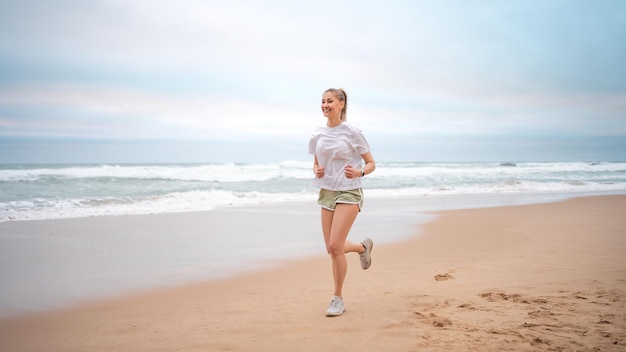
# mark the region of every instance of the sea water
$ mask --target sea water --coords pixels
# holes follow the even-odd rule
[[[0,165],[0,222],[83,217],[109,215],[146,214],[212,210],[219,207],[316,200],[316,190],[310,185],[313,177],[312,162],[296,161],[286,161],[277,163],[174,164],[77,165]],[[428,163],[420,162],[384,163],[377,164],[377,170],[362,180],[367,197],[432,196],[452,195],[584,193],[619,192],[626,190],[626,162],[530,162],[508,163]]]

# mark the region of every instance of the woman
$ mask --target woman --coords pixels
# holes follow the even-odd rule
[[[309,144],[309,153],[314,155],[314,163],[313,170],[316,177],[312,184],[320,189],[318,203],[321,207],[321,222],[327,252],[331,257],[334,282],[334,293],[326,313],[327,316],[339,316],[345,311],[342,290],[347,271],[346,253],[354,252],[360,254],[361,266],[366,270],[371,264],[372,239],[367,238],[359,244],[347,241],[347,237],[354,221],[363,204],[363,195],[361,187],[361,178],[375,170],[375,164],[367,141],[360,130],[346,122],[347,96],[345,90],[330,88],[323,93],[321,109],[327,120],[326,126],[318,127],[314,132]]]

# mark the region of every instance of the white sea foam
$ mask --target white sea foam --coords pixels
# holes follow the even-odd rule
[[[0,166],[0,221],[64,218],[108,215],[141,214],[211,210],[219,207],[297,201],[315,201],[316,191],[311,185],[313,175],[311,162],[286,161],[281,163],[176,165],[8,165]],[[514,166],[504,166],[497,163],[379,163],[376,172],[363,179],[366,197],[396,197],[410,195],[422,196],[513,193],[614,192],[626,191],[626,162],[589,163],[585,162],[554,162],[550,163],[518,163]]]

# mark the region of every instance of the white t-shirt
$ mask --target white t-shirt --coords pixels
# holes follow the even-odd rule
[[[344,170],[346,166],[350,165],[357,169],[361,169],[363,165],[361,155],[370,151],[369,145],[361,130],[345,122],[335,127],[329,127],[325,126],[319,127],[315,130],[309,142],[309,153],[316,156],[320,167],[325,167],[325,173],[323,178],[314,177],[313,185],[317,187],[333,191],[345,191],[363,187],[362,186],[360,177],[350,179],[345,176]]]

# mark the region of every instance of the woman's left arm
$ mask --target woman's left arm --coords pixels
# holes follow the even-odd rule
[[[365,166],[361,169],[357,169],[350,165],[345,167],[344,173],[347,178],[356,178],[361,177],[374,171],[376,167],[374,160],[370,152],[361,155],[362,159],[366,162]]]
[[[362,176],[372,173],[376,168],[375,162],[370,152],[361,155],[362,159],[365,161],[365,165],[362,170],[363,172]]]

